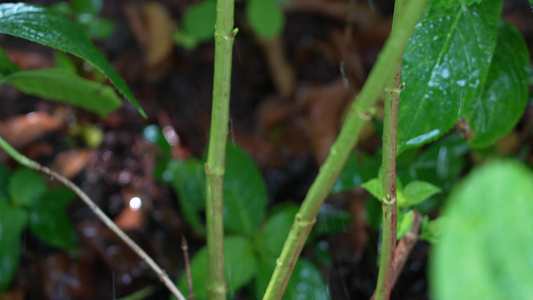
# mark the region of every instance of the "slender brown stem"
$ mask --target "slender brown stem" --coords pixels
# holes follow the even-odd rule
[[[0,136],[0,147],[10,156],[22,165],[40,172],[56,179],[74,192],[109,229],[113,232],[127,245],[148,264],[151,269],[157,274],[159,278],[176,298],[180,300],[185,300],[185,298],[171,280],[163,269],[159,267],[153,259],[110,219],[95,203],[88,195],[84,193],[81,189],[68,179],[60,174],[28,158],[20,153],[12,147]]]
[[[410,229],[401,239],[397,247],[394,255],[395,259],[394,266],[394,272],[392,282],[392,286],[395,285],[403,269],[411,251],[414,246],[418,240],[418,234],[421,224],[422,220],[422,216],[418,211],[414,211],[413,219],[413,223]],[[375,292],[370,299],[374,300],[376,296]]]
[[[422,221],[422,216],[419,212],[415,210],[413,216],[413,223],[410,229],[400,240],[396,249],[395,256],[394,272],[393,277],[393,281],[392,286],[394,286],[398,279],[403,269],[411,251],[414,246],[417,242],[419,237],[418,233],[420,229]]]
[[[381,254],[380,265],[376,290],[376,299],[380,300],[389,299],[391,290],[393,285],[394,261],[394,257],[396,245],[397,217],[396,172],[397,139],[398,121],[398,114],[400,94],[402,88],[401,75],[403,51],[401,51],[401,55],[396,64],[396,68],[387,85],[385,96],[384,119],[383,150],[382,168],[383,172],[382,181],[383,191],[382,204],[383,216],[382,220],[383,224]],[[396,0],[392,32],[395,32],[398,20],[406,0]]]

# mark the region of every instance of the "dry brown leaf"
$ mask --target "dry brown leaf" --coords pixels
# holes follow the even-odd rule
[[[351,97],[352,93],[344,86],[343,80],[340,78],[335,81],[327,85],[305,86],[300,87],[296,94],[297,102],[302,104],[302,113],[299,118],[300,127],[310,142],[312,151],[315,158],[319,165],[323,163],[328,155],[331,146],[336,139],[340,126],[339,121],[347,101]]]
[[[23,116],[15,117],[1,123],[0,124],[0,135],[10,144],[15,148],[21,148],[35,141],[44,135],[52,131],[59,129],[63,124],[48,114],[40,112],[33,112]]]
[[[175,27],[175,23],[166,7],[159,2],[149,1],[141,5],[133,4],[126,6],[125,11],[131,28],[138,43],[145,53],[146,65],[146,75],[152,79],[156,79],[166,73],[172,65],[167,63],[171,57],[174,46],[172,39],[172,35]]]
[[[70,179],[74,177],[82,171],[86,166],[89,160],[90,151],[86,149],[73,149],[59,153],[56,157],[52,165],[52,169],[56,171],[66,177]]]

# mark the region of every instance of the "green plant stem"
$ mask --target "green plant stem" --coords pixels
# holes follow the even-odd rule
[[[382,201],[382,241],[380,263],[375,299],[380,300],[389,299],[391,290],[393,285],[394,263],[394,255],[396,247],[397,215],[396,174],[397,137],[398,123],[398,114],[400,94],[402,87],[401,76],[403,49],[400,57],[397,61],[395,70],[389,78],[387,85],[385,94],[384,115],[383,150],[382,167],[382,188],[383,192]],[[393,19],[392,32],[395,32],[400,12],[404,6],[405,0],[396,0]]]
[[[28,158],[17,151],[0,136],[0,147],[11,157],[20,164],[31,169],[33,169],[56,179],[74,192],[109,229],[113,232],[147,263],[152,270],[157,274],[159,278],[176,298],[180,300],[185,300],[185,298],[170,279],[164,270],[157,265],[153,259],[118,227],[81,189],[68,179],[60,174]]]
[[[399,20],[397,29],[392,32],[381,53],[363,88],[352,106],[349,114],[325,162],[321,167],[318,175],[307,194],[296,216],[280,256],[276,262],[276,266],[263,299],[281,299],[284,293],[292,271],[315,221],[320,207],[329,193],[357,140],[360,132],[365,122],[370,119],[373,106],[381,94],[386,83],[395,69],[397,62],[402,56],[403,50],[429,0],[412,0],[407,5]]]
[[[206,212],[207,234],[208,268],[207,288],[209,295],[209,299],[226,299],[226,289],[224,267],[224,243],[223,208],[223,187],[224,165],[228,130],[232,56],[234,37],[238,30],[233,30],[234,14],[234,0],[217,0],[217,16],[215,28],[215,59],[211,124],[208,157],[205,167],[206,177]]]

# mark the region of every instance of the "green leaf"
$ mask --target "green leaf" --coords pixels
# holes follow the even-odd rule
[[[255,277],[254,284],[255,299],[262,299],[268,286],[270,280],[276,265],[275,262],[277,258],[271,258],[261,257],[257,263],[257,276]]]
[[[257,238],[257,248],[264,257],[274,260],[279,256],[284,243],[287,237],[294,220],[295,215],[298,211],[299,207],[294,205],[284,207],[273,214],[267,219],[262,229]]]
[[[319,270],[314,264],[303,258],[299,258],[295,266],[292,275],[290,279],[283,299],[286,300],[311,299],[330,299],[327,287],[323,280]],[[255,282],[255,299],[261,299],[263,296],[275,267],[275,259],[269,260],[263,260],[258,261],[258,270]]]
[[[366,190],[373,196],[380,201],[382,201],[383,194],[382,185],[382,180],[379,178],[374,178],[362,184],[361,186]]]
[[[398,211],[397,216],[397,239],[399,239],[403,237],[409,230],[412,226],[413,222],[413,212],[414,211],[410,210],[408,212],[404,213],[400,211]]]
[[[438,186],[447,191],[451,188],[454,179],[458,177],[464,169],[466,164],[465,155],[468,151],[468,147],[465,141],[457,134],[453,134],[442,139],[431,145],[402,170],[399,175],[402,180],[406,182],[421,180],[427,181]]]
[[[439,242],[442,231],[446,224],[446,218],[442,216],[438,217],[439,218],[430,221],[427,215],[425,215],[421,225],[421,231],[419,237],[420,240],[424,240],[430,243],[435,244]]]
[[[226,280],[228,287],[228,294],[234,294],[251,280],[255,273],[257,264],[254,256],[251,243],[246,238],[237,236],[231,236],[224,239],[224,259]],[[207,271],[207,248],[203,247],[193,258],[191,262],[191,275],[195,297],[195,299],[207,299],[208,294],[206,289]],[[181,292],[187,291],[187,279],[185,275],[179,277],[178,286]]]
[[[224,177],[224,221],[225,229],[230,232],[239,233],[248,236],[252,236],[256,231],[263,218],[266,209],[267,201],[267,196],[266,187],[262,175],[252,159],[240,148],[236,145],[232,144],[228,144],[226,152],[226,171]]]
[[[168,169],[171,177],[170,182],[171,185],[178,194],[178,201],[182,214],[197,235],[203,236],[205,232],[205,229],[201,215],[205,207],[205,193],[206,189],[205,182],[205,176],[204,165],[202,161],[195,159],[190,159],[186,161],[179,161],[175,160],[170,162]]]
[[[487,164],[473,171],[453,192],[448,200],[448,204],[442,215],[447,217],[440,241],[432,250],[430,276],[434,299],[457,299],[528,299],[533,293],[533,255],[533,220],[531,216],[533,205],[531,198],[533,194],[533,175],[527,167],[517,162],[509,161],[500,161]]]
[[[4,78],[3,77],[20,70],[20,68],[13,63],[11,61],[8,57],[4,50],[0,48],[0,74],[1,74],[0,78]]]
[[[275,0],[248,0],[246,9],[247,19],[252,29],[259,35],[265,38],[273,38],[281,34],[285,24],[285,17],[281,8]]]
[[[436,0],[432,3],[441,7],[448,8],[462,6],[460,5],[465,5],[469,6],[471,5],[480,3],[486,0]]]
[[[97,14],[102,10],[103,4],[103,0],[72,0],[71,4],[72,6],[77,12],[82,13],[93,14]]]
[[[313,229],[312,236],[319,236],[326,235],[339,232],[345,229],[351,222],[353,218],[352,214],[348,212],[332,208],[326,205],[322,205],[321,209],[320,209],[318,214],[316,223]]]
[[[9,197],[8,188],[8,184],[10,175],[10,171],[8,169],[4,164],[0,163],[0,198],[4,199],[8,199]]]
[[[406,185],[402,191],[404,198],[406,201],[405,203],[401,203],[398,199],[398,207],[403,207],[414,206],[422,202],[433,195],[441,192],[440,188],[434,185],[427,182],[421,181],[413,181]]]
[[[299,258],[294,268],[293,273],[288,283],[284,299],[330,299],[327,287],[323,280],[320,272],[315,265],[306,259]]]
[[[77,19],[79,23],[83,26],[83,28],[91,38],[96,39],[104,39],[109,37],[113,33],[114,27],[114,23],[107,19],[99,18],[94,15],[84,13],[79,15],[78,15]]]
[[[75,233],[65,206],[74,198],[74,193],[66,188],[62,187],[51,190],[37,200],[31,210],[29,220],[29,228],[40,239],[53,246],[66,249],[74,249],[76,245]]]
[[[150,143],[155,145],[166,154],[170,155],[172,150],[172,146],[169,143],[165,137],[161,128],[157,125],[151,124],[153,125],[149,125],[144,128],[142,133],[144,138]]]
[[[208,0],[191,5],[188,9],[183,17],[183,27],[188,36],[194,38],[198,42],[203,42],[211,40],[214,36],[216,16],[216,1],[212,0]]]
[[[120,76],[107,61],[102,54],[91,42],[87,36],[79,26],[73,23],[64,16],[58,12],[37,6],[29,5],[22,3],[5,3],[0,5],[0,33],[11,35],[39,43],[60,50],[71,53],[88,61],[101,71],[107,75],[109,79],[113,84],[128,100],[132,102],[142,115],[146,117],[144,112],[138,103],[133,94]]]
[[[27,223],[27,214],[24,209],[11,206],[6,199],[0,198],[0,295],[8,287],[13,277],[18,266],[21,252],[20,242],[21,238],[21,234]]]
[[[375,199],[370,199],[372,198],[368,197],[365,200],[365,219],[367,220],[367,224],[373,229],[378,231],[381,226],[382,220],[382,206],[381,202],[375,201]]]
[[[363,183],[373,178],[378,171],[380,166],[378,160],[364,154],[359,155],[351,154],[348,159],[342,171],[334,185],[332,189],[331,193],[338,193],[352,189],[359,186]]]
[[[398,127],[398,151],[423,144],[433,140],[450,130],[458,120],[461,112],[483,89],[482,81],[487,75],[496,44],[497,26],[501,11],[501,0],[487,0],[471,6],[463,4],[459,7],[446,8],[430,5],[427,11],[415,28],[415,32],[406,48],[403,59],[402,78],[405,82],[405,87],[401,92]]]
[[[28,94],[37,96],[52,100],[68,103],[86,109],[103,117],[109,112],[116,109],[121,106],[121,101],[112,88],[96,82],[88,80],[61,69],[39,69],[41,70],[23,71],[13,73],[3,79],[3,83],[11,85],[23,92]]]
[[[156,146],[158,151],[155,156],[156,160],[153,172],[153,176],[157,179],[167,181],[167,182],[172,180],[172,176],[170,171],[165,173],[169,166],[170,161],[172,157],[172,147],[164,135],[162,129],[157,125],[153,124],[145,127],[142,132],[143,136],[147,141]],[[162,176],[166,173],[168,178],[166,179]]]
[[[470,147],[485,147],[495,142],[496,139],[505,135],[514,127],[522,115],[527,103],[529,86],[528,82],[529,52],[523,37],[514,27],[505,21],[501,21],[498,25],[498,39],[488,74],[481,82],[482,89],[479,94],[466,105],[462,113],[466,122],[475,135],[469,142]]]
[[[76,65],[70,55],[64,52],[59,51],[55,51],[54,53],[55,59],[55,67],[66,71],[72,74],[76,74],[77,73],[77,69]]]
[[[31,208],[37,199],[43,195],[47,190],[46,184],[41,174],[35,171],[25,168],[18,168],[11,176],[8,183],[8,192],[11,198],[13,205],[18,206],[23,206]]]

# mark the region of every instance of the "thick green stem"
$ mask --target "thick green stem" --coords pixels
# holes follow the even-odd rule
[[[281,299],[284,293],[291,274],[315,220],[320,207],[329,193],[357,140],[360,132],[364,124],[370,117],[373,106],[383,91],[385,85],[396,68],[397,62],[402,56],[403,50],[420,16],[426,7],[428,0],[412,0],[407,6],[399,21],[397,26],[386,43],[377,61],[364,86],[353,105],[349,114],[325,162],[321,167],[318,175],[307,194],[296,217],[283,248],[281,254],[276,263],[276,267],[268,286],[264,299]]]
[[[401,75],[403,51],[400,51],[401,55],[396,64],[396,70],[389,77],[389,81],[385,90],[384,121],[383,148],[382,170],[383,174],[382,179],[382,187],[383,191],[382,202],[382,238],[381,255],[377,286],[376,287],[375,299],[380,300],[389,299],[391,290],[393,285],[394,263],[394,255],[396,247],[397,216],[396,173],[397,134],[398,126],[398,114],[400,94],[402,88]],[[396,25],[403,9],[405,5],[405,0],[396,0],[394,15],[393,19],[392,32],[397,30]]]
[[[217,16],[215,28],[215,59],[211,125],[208,156],[205,167],[206,177],[206,219],[207,227],[208,271],[207,287],[209,294],[209,299],[226,299],[226,289],[224,267],[224,260],[223,201],[223,184],[225,153],[228,130],[232,58],[232,53],[234,38],[237,31],[233,29],[234,9],[234,0],[217,0]]]

